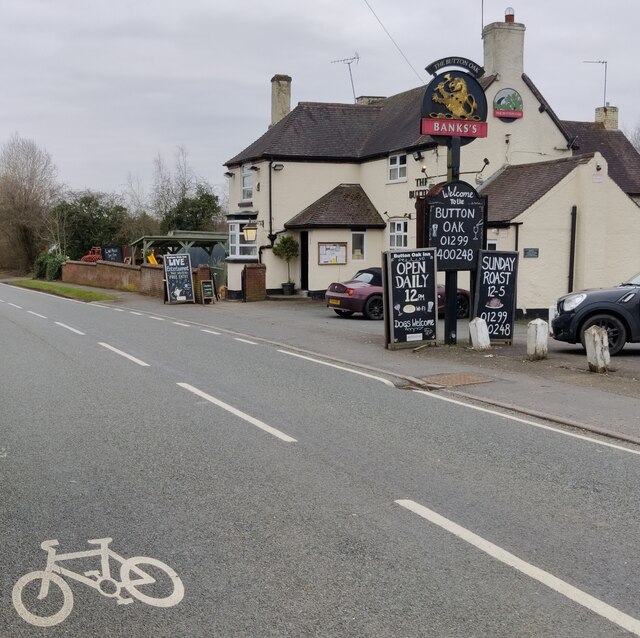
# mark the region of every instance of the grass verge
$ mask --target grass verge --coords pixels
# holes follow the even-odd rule
[[[53,282],[39,280],[25,279],[23,280],[15,280],[5,283],[21,287],[35,290],[63,297],[85,302],[104,301],[113,301],[119,299],[115,295],[77,288]]]

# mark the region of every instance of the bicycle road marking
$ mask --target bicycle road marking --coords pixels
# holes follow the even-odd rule
[[[527,562],[426,507],[408,499],[395,500],[395,503],[409,510],[489,555],[499,561],[511,567],[550,588],[564,596],[634,634],[640,637],[640,620],[629,615],[558,578],[550,573]]]
[[[31,314],[40,318],[47,319],[47,317],[34,311],[28,310],[27,313],[30,314]]]
[[[588,436],[578,434],[518,417],[500,412],[447,397],[442,396],[425,390],[414,390],[414,392],[447,402],[490,414],[545,430],[554,432],[569,437],[611,448],[640,456],[640,450],[636,450],[604,441],[599,440]]]
[[[145,367],[149,367],[151,365],[147,363],[114,347],[108,344],[103,342],[98,343],[105,348],[110,350],[115,353],[126,358],[131,361],[141,366]]]
[[[47,554],[47,563],[43,570],[29,572],[18,579],[12,590],[12,602],[18,614],[27,622],[35,626],[48,627],[61,623],[68,617],[73,608],[73,592],[65,579],[72,579],[98,591],[101,595],[114,600],[120,605],[130,604],[139,601],[154,607],[167,608],[178,604],[184,598],[184,586],[179,576],[170,566],[157,559],[141,556],[126,558],[108,547],[112,538],[88,540],[88,544],[99,545],[99,548],[58,554],[55,549],[59,542],[54,539],[41,543],[41,547]],[[139,586],[155,584],[158,578],[144,571],[145,566],[151,566],[163,572],[171,584],[171,593],[163,596],[166,591],[149,589],[138,590]],[[95,557],[101,559],[101,570],[77,571],[61,566],[64,561],[76,561]],[[62,595],[61,608],[48,615],[41,615],[37,612],[48,614],[52,609],[45,603],[45,607],[41,610],[37,601],[47,599],[52,585],[56,586]],[[112,561],[121,563],[120,582],[110,575],[108,566]],[[33,587],[27,588],[25,596],[25,587],[34,581],[40,581],[38,596]],[[48,600],[58,605],[55,595]],[[103,588],[105,582],[109,585]]]
[[[291,356],[297,357],[306,360],[345,371],[375,380],[379,381],[391,387],[395,388],[395,385],[390,381],[381,377],[332,363],[296,353],[284,350],[278,350],[278,352]]]
[[[85,336],[85,333],[68,325],[61,322],[55,321],[54,323],[59,326],[64,328],[79,335]]]
[[[297,442],[297,440],[277,429],[247,414],[220,400],[215,398],[187,383],[178,382],[177,385],[204,399],[259,428],[276,437],[285,442]]]

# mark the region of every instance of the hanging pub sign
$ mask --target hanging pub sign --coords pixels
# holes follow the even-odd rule
[[[164,266],[166,286],[166,292],[169,303],[195,303],[190,255],[187,253],[180,253],[176,254],[166,254],[164,257]]]
[[[485,241],[486,198],[481,197],[471,185],[462,181],[452,181],[444,184],[439,193],[427,199],[427,245],[436,249],[438,269],[442,271],[476,270],[478,251],[482,249]]]
[[[484,90],[476,78],[484,74],[484,69],[466,58],[452,57],[439,60],[425,68],[433,74],[442,69],[447,69],[436,75],[430,82],[425,91],[422,108],[420,134],[432,136],[437,143],[444,145],[452,137],[459,137],[461,146],[478,137],[487,137],[487,102]]]
[[[386,348],[391,349],[417,346],[436,341],[438,307],[437,302],[436,261],[435,250],[431,248],[426,249],[386,251],[383,255],[383,269],[385,336]]]
[[[518,252],[494,251],[480,250],[478,266],[476,275],[475,296],[474,304],[475,308],[474,315],[483,319],[487,325],[490,340],[512,344],[514,331],[518,256]]]

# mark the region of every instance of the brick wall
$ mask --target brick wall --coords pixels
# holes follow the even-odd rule
[[[247,264],[245,267],[245,302],[263,301],[267,298],[266,289],[266,268],[264,264]]]
[[[162,266],[147,264],[136,266],[113,262],[101,261],[95,262],[67,261],[62,268],[62,281],[64,282],[109,289],[131,291],[158,297],[163,297],[164,292],[163,279],[164,270]]]

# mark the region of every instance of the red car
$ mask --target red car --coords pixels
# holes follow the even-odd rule
[[[331,283],[325,294],[327,306],[331,308],[341,317],[348,317],[356,313],[362,313],[367,319],[380,320],[384,317],[382,274],[381,267],[372,267],[358,271],[351,280],[341,283]],[[468,318],[470,305],[469,292],[458,288],[457,295],[457,318]],[[438,311],[440,315],[444,314],[445,298],[445,286],[438,284]]]

